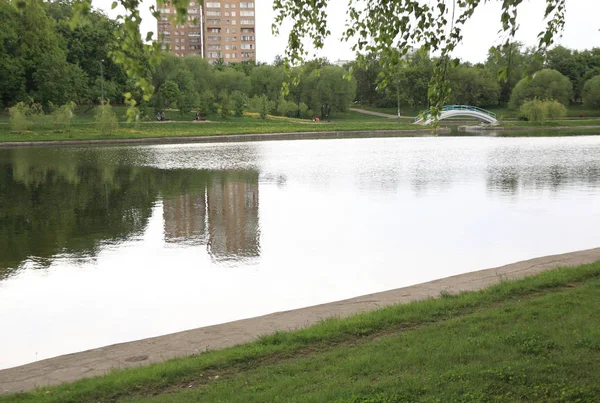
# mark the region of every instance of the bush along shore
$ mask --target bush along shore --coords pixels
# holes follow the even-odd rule
[[[428,402],[460,401],[469,402],[596,402],[600,392],[597,376],[600,369],[600,262],[572,268],[559,268],[520,280],[502,282],[481,291],[442,295],[435,299],[393,306],[343,319],[333,318],[302,330],[266,335],[253,343],[143,367],[112,372],[105,376],[14,395],[0,397],[0,402],[77,402],[92,401],[181,402],[212,401],[243,402],[286,401],[383,402],[417,401]]]

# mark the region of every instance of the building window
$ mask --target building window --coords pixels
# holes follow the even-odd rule
[[[244,41],[254,41],[255,37],[253,36],[241,36],[241,40]]]
[[[254,3],[252,2],[241,2],[240,4],[240,8],[248,8],[253,9],[254,7]]]
[[[225,45],[225,50],[231,50],[231,45]]]
[[[232,11],[231,14],[231,16],[235,17],[236,16],[236,12],[234,11]]]
[[[221,24],[221,20],[219,19],[207,19],[206,22],[208,24],[214,24],[216,25]]]
[[[230,53],[226,53],[225,56],[226,59],[229,59],[230,57]]]
[[[254,23],[254,19],[242,19],[240,23],[242,24],[249,25],[253,25]]]
[[[221,50],[221,45],[215,44],[208,44],[207,47],[208,50]]]
[[[209,32],[216,33],[220,33],[220,28],[211,28],[210,27]]]
[[[252,44],[241,44],[241,49],[248,50],[254,49],[254,45]]]
[[[181,50],[185,50],[185,46],[182,45],[180,48]]]
[[[211,10],[207,11],[206,15],[209,16],[220,16],[220,10]]]
[[[208,36],[207,39],[209,41],[221,41],[221,36],[216,36],[212,35],[214,36]]]
[[[219,52],[208,52],[208,57],[213,58],[218,58],[219,56]]]
[[[221,6],[220,2],[207,2],[206,5],[207,8],[220,8]]]
[[[254,11],[241,11],[240,14],[240,16],[252,16],[253,18],[254,14],[255,16]]]

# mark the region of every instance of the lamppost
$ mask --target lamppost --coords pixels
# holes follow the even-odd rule
[[[104,88],[103,83],[104,85],[103,69],[103,65],[104,59],[101,59],[101,63],[100,67],[101,73],[101,103],[104,104]]]

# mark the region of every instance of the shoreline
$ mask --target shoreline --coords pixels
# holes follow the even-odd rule
[[[50,140],[28,141],[14,141],[0,142],[0,148],[47,146],[99,145],[128,144],[167,144],[200,143],[233,142],[256,141],[290,140],[313,139],[358,138],[393,137],[411,135],[431,136],[432,132],[425,129],[403,129],[399,130],[384,130],[336,131],[312,132],[295,132],[252,134],[236,134],[193,136],[173,136],[138,138],[113,138],[82,140]],[[442,134],[451,134],[451,128],[438,128],[435,133]]]
[[[458,131],[461,132],[473,133],[491,131],[540,131],[575,130],[591,130],[600,129],[600,125],[591,125],[589,126],[541,126],[537,127],[529,126],[511,126],[507,127],[503,126],[458,126]]]
[[[571,267],[600,261],[600,248],[585,250],[530,259],[502,266],[453,276],[415,285],[334,302],[246,319],[135,341],[117,344],[81,352],[64,355],[0,371],[0,394],[4,394],[30,390],[38,386],[47,386],[102,375],[116,368],[122,369],[164,361],[170,358],[188,356],[254,341],[260,336],[276,332],[297,329],[309,326],[329,317],[345,317],[395,304],[402,304],[437,297],[444,292],[455,293],[480,290],[506,280],[519,279],[559,267]]]

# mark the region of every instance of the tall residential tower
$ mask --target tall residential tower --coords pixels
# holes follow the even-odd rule
[[[212,64],[220,58],[226,63],[256,60],[255,17],[255,2],[229,0],[225,2],[219,1],[205,1],[203,6],[194,1],[190,1],[188,8],[188,19],[184,25],[176,24],[169,20],[169,16],[175,14],[175,8],[169,4],[159,9],[161,16],[158,22],[158,39],[165,49],[169,48],[171,52],[181,56],[193,54],[207,58]]]

